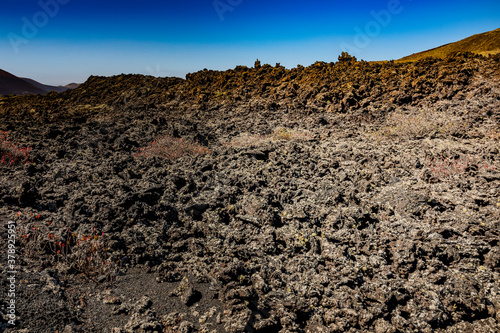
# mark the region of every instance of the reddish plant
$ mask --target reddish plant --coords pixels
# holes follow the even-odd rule
[[[461,156],[457,158],[444,158],[441,154],[440,157],[431,159],[426,159],[426,164],[430,169],[432,175],[436,177],[443,178],[455,175],[464,174],[469,167],[475,167],[479,170],[490,171],[496,170],[496,168],[492,162],[486,163],[484,161],[475,159],[474,160],[469,156]]]
[[[76,269],[91,279],[98,275],[105,275],[109,278],[111,278],[112,273],[116,268],[113,262],[108,257],[108,248],[107,246],[108,240],[104,232],[100,233],[93,227],[92,235],[87,235],[81,238],[81,240],[76,240],[76,244],[73,250],[74,254],[71,258],[74,264]]]
[[[164,136],[152,142],[148,147],[140,148],[140,152],[135,154],[135,156],[144,157],[159,157],[166,158],[172,160],[188,155],[199,155],[211,153],[209,149],[198,144],[188,142],[181,138],[176,138],[169,136]]]
[[[21,148],[11,142],[8,137],[8,132],[2,131],[0,129],[0,164],[9,165],[23,164],[28,163],[29,153],[31,150],[31,148]]]
[[[93,280],[97,276],[104,275],[110,281],[116,272],[118,263],[112,262],[109,257],[108,248],[109,239],[104,232],[98,232],[94,227],[91,234],[79,236],[68,228],[63,231],[59,231],[57,236],[57,229],[50,228],[51,222],[40,222],[41,216],[37,215],[32,217],[19,212],[18,217],[20,227],[18,231],[21,235],[20,240],[25,252],[26,257],[35,259],[44,256],[55,266],[58,262],[62,262]],[[28,221],[22,222],[26,216]]]

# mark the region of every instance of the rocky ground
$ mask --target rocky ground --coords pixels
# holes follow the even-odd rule
[[[403,64],[358,62],[345,56],[336,63],[322,63],[292,69],[258,64],[224,72],[204,71],[188,75],[186,80],[124,75],[110,78],[94,77],[72,92],[0,100],[0,127],[18,147],[31,147],[29,162],[1,166],[0,201],[2,276],[7,276],[7,221],[17,222],[16,328],[8,327],[8,280],[2,277],[0,292],[0,330],[26,332],[496,332],[500,331],[500,121],[499,56],[486,58],[459,53],[446,59]],[[175,158],[164,153],[173,146],[177,147]]]

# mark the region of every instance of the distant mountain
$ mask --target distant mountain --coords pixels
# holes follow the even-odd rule
[[[59,92],[59,93],[69,89],[73,89],[77,88],[80,84],[72,83],[65,86],[52,86],[43,84],[36,81],[32,79],[26,78],[20,78],[12,74],[2,70],[0,70],[0,95],[20,95],[39,94],[44,95],[51,91]]]
[[[45,92],[54,91],[59,93],[64,91],[68,89],[67,87],[61,86],[52,86],[43,84],[36,81],[32,79],[26,78],[20,78],[22,79],[36,87],[45,91]]]
[[[494,54],[500,53],[500,29],[496,29],[496,30],[474,35],[459,41],[447,44],[425,51],[413,54],[400,59],[398,60],[402,62],[415,61],[430,57],[439,58],[444,58],[448,55],[455,52],[470,52],[483,55]]]
[[[68,89],[74,89],[78,88],[81,84],[75,83],[71,83],[63,87],[66,87]]]
[[[32,84],[12,74],[2,70],[0,70],[0,95],[16,95],[39,94],[46,94],[47,91]]]

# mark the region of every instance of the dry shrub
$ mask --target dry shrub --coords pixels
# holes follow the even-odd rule
[[[235,147],[255,147],[260,146],[270,141],[268,136],[266,135],[258,135],[246,133],[241,133],[240,135],[234,138],[229,142],[225,143],[223,143],[224,146]]]
[[[286,141],[293,140],[298,140],[305,139],[309,138],[309,133],[305,131],[299,130],[295,130],[287,128],[281,127],[277,127],[274,131],[272,135],[271,135],[273,140],[282,140]]]
[[[278,127],[274,129],[273,134],[265,135],[258,135],[246,133],[243,133],[238,136],[234,138],[229,142],[224,144],[224,145],[232,147],[254,147],[261,146],[267,143],[274,141],[282,141],[303,140],[307,140],[311,137],[309,132],[304,130],[296,130],[282,127]]]
[[[148,147],[140,148],[140,152],[135,154],[135,156],[142,157],[160,157],[165,158],[170,160],[174,160],[187,155],[199,155],[211,153],[209,149],[196,143],[187,142],[187,141],[181,138],[176,138],[169,136],[164,136],[152,142]]]
[[[434,111],[430,109],[423,109],[419,111],[413,111],[406,113],[400,110],[394,112],[387,117],[385,124],[376,135],[392,137],[422,138],[432,134],[439,134],[455,136],[463,135],[467,131],[469,127],[462,118],[442,111]]]

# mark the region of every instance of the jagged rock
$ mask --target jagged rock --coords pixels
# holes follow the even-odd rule
[[[3,221],[15,220],[19,261],[17,285],[19,316],[27,327],[61,332],[70,324],[75,331],[196,331],[257,331],[280,332],[327,331],[406,332],[499,331],[499,203],[498,111],[498,57],[458,56],[442,60],[430,59],[412,63],[373,63],[351,60],[286,69],[281,66],[240,67],[227,71],[200,71],[182,79],[121,75],[108,78],[92,77],[78,89],[60,94],[0,99],[0,130],[9,130],[18,145],[32,148],[29,165],[0,166],[0,215]],[[174,159],[141,155],[142,149],[165,135],[199,149]],[[7,241],[0,243],[0,252],[9,253]],[[2,228],[0,238],[8,240],[8,228]]]

